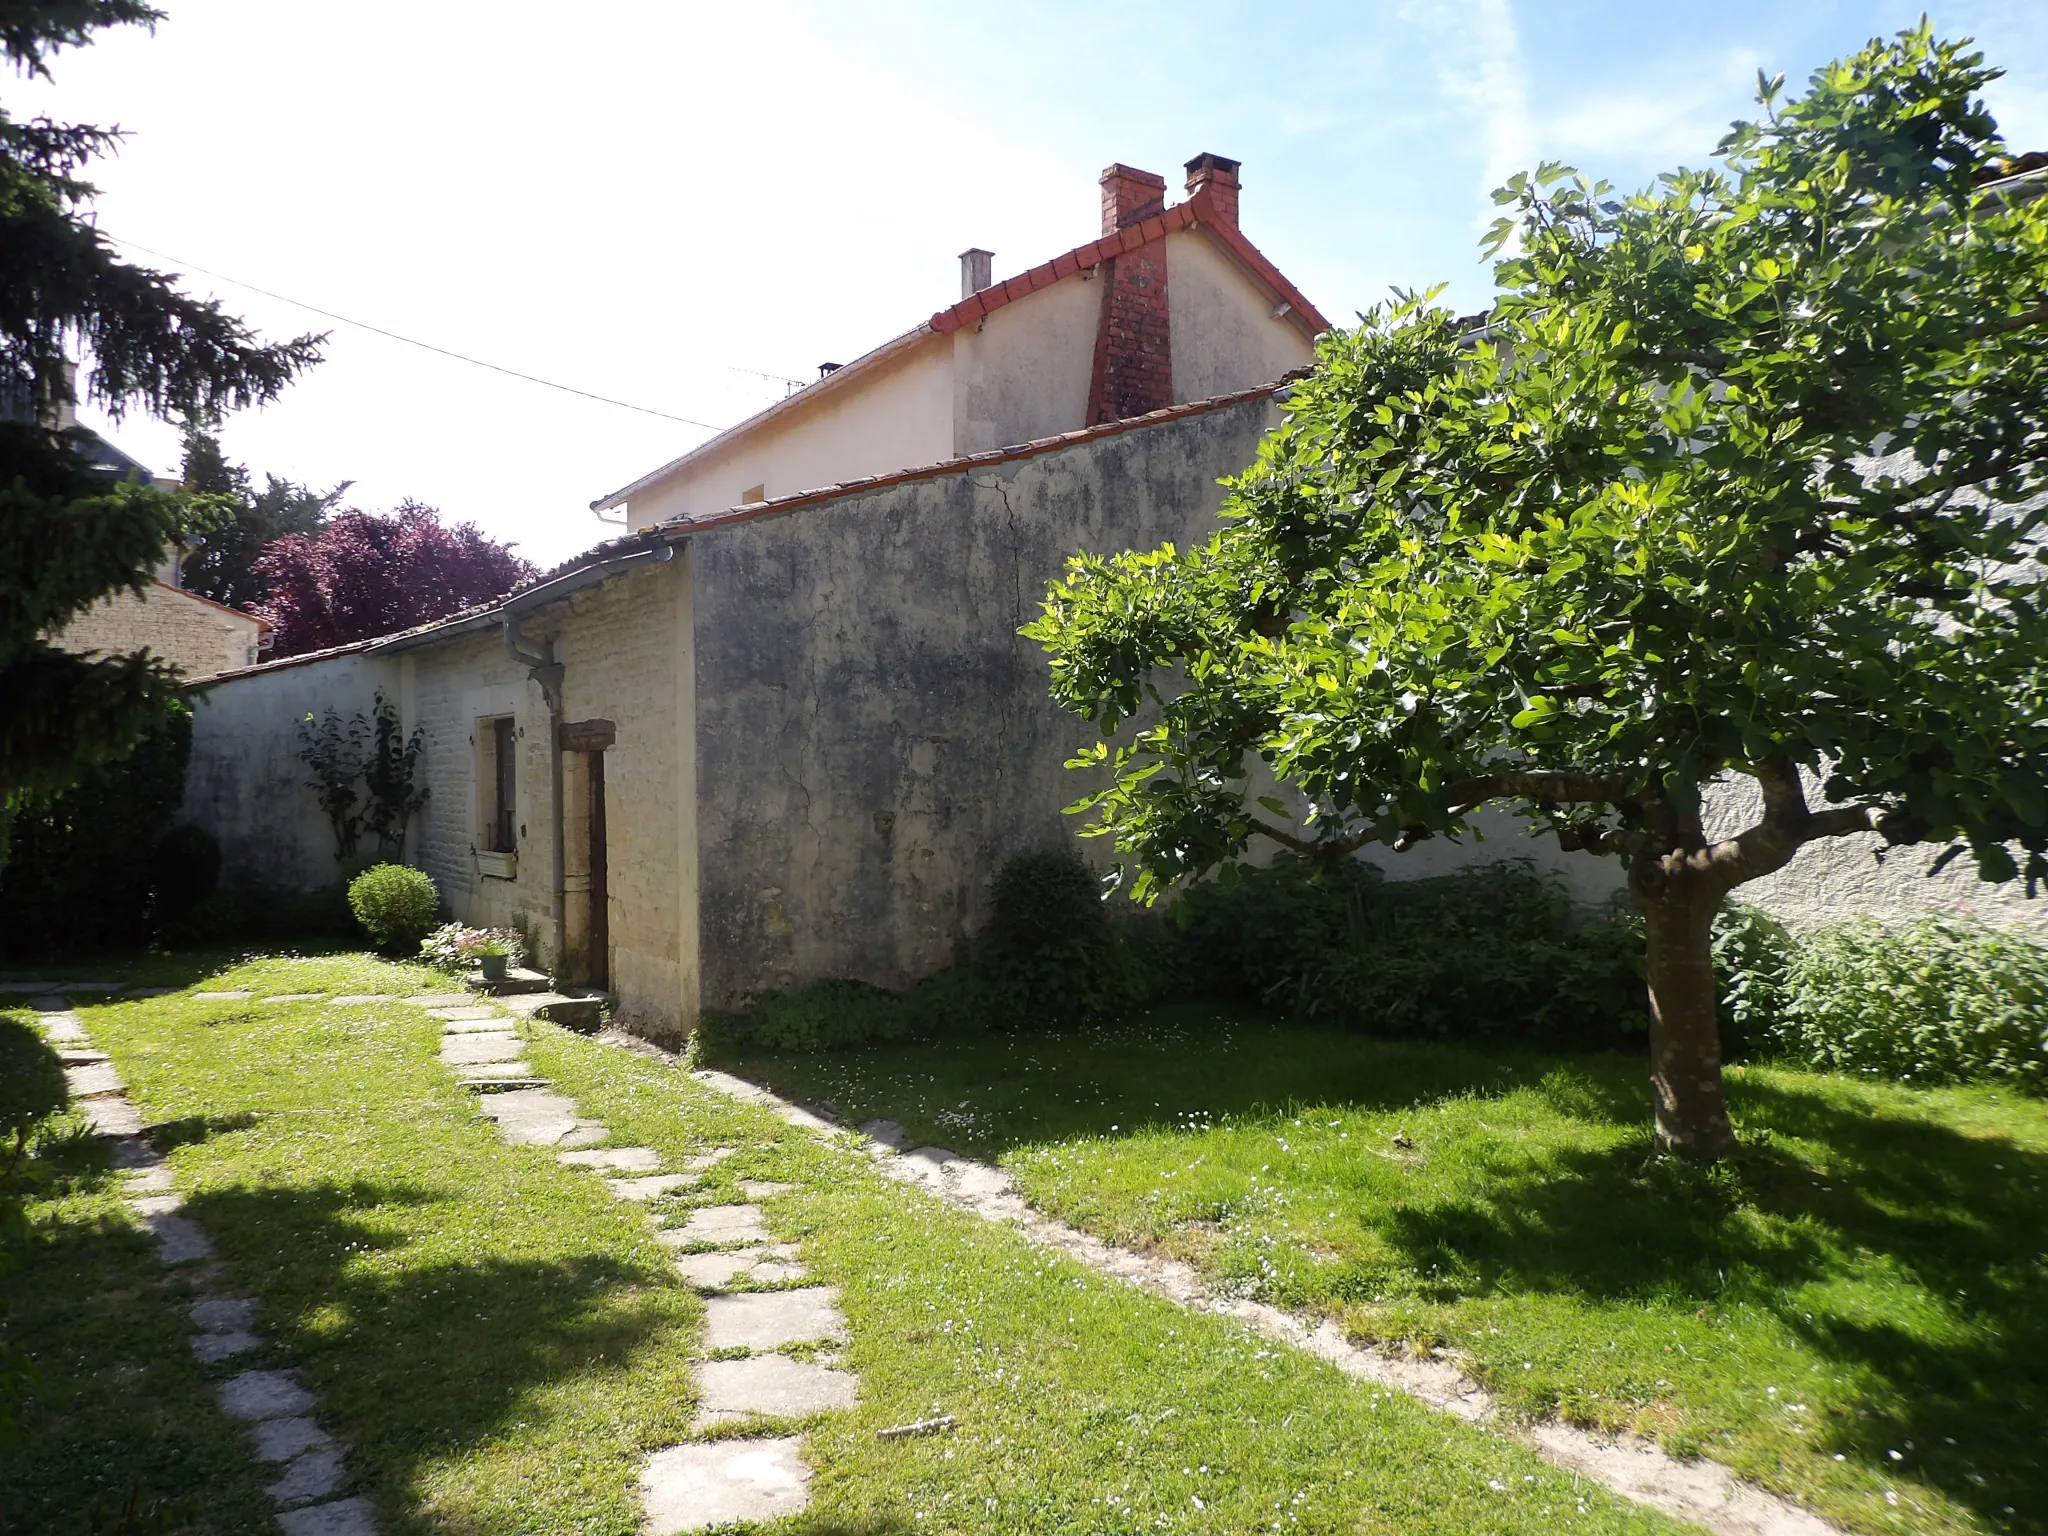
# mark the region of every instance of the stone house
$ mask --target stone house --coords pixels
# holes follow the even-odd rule
[[[958,303],[594,505],[628,529],[507,598],[416,631],[219,675],[199,687],[186,815],[220,837],[229,879],[293,888],[334,879],[333,844],[296,757],[296,723],[309,713],[367,711],[380,691],[425,735],[428,800],[407,850],[466,922],[519,925],[567,975],[609,986],[627,1017],[670,1031],[766,990],[839,975],[899,986],[948,963],[980,922],[991,875],[1009,854],[1071,837],[1069,757],[1086,728],[1050,704],[1042,653],[1017,635],[1071,552],[1185,543],[1212,529],[1222,478],[1248,465],[1326,321],[1238,228],[1238,164],[1209,154],[1189,162],[1186,200],[1168,206],[1163,178],[1116,164],[1103,174],[1100,237],[1000,283],[984,250],[964,253]]]
[[[200,685],[185,814],[220,837],[228,879],[305,889],[334,879],[333,845],[295,754],[297,722],[309,713],[367,711],[380,691],[424,737],[428,800],[407,848],[465,922],[522,927],[545,963],[611,990],[629,1022],[666,1034],[767,991],[840,976],[900,987],[950,962],[982,923],[991,876],[1010,854],[1072,839],[1076,776],[1063,767],[1088,728],[1050,703],[1043,652],[1017,635],[1072,552],[1187,545],[1213,530],[1223,478],[1250,464],[1324,320],[1238,229],[1238,165],[1207,155],[1189,163],[1188,200],[1166,207],[1162,179],[1119,165],[1104,172],[1101,237],[998,284],[982,250],[963,254],[961,300],[867,355],[592,505],[626,530],[502,600],[413,631],[216,676]],[[1945,900],[2011,918],[2008,894],[1981,893],[1953,867],[1938,887],[1917,879],[1923,858],[1874,865],[1869,837],[1807,850],[1778,880],[1789,902],[1813,879],[1885,911]],[[1366,854],[1398,878],[1524,853],[1559,871],[1586,905],[1617,889],[1614,862],[1562,854],[1496,815],[1488,842]]]
[[[252,614],[230,608],[182,588],[160,571],[138,592],[123,591],[104,598],[74,618],[53,637],[52,643],[72,652],[120,655],[145,650],[170,663],[188,683],[257,665],[269,625]]]

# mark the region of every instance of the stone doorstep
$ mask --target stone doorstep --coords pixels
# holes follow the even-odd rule
[[[653,1454],[644,1465],[641,1480],[648,1536],[670,1536],[742,1522],[765,1522],[801,1512],[807,1506],[810,1471],[802,1458],[800,1438],[787,1437],[774,1439],[739,1439],[677,1446]]]
[[[854,1405],[858,1383],[853,1374],[814,1363],[770,1354],[735,1360],[716,1360],[699,1363],[696,1372],[700,1398],[694,1433],[716,1424],[744,1418],[798,1419]]]
[[[545,973],[525,967],[508,967],[503,981],[488,981],[483,978],[481,967],[468,969],[463,976],[465,983],[474,991],[493,996],[508,996],[544,992],[551,989],[551,980]]]
[[[572,995],[555,992],[543,992],[504,998],[504,1006],[521,1016],[540,1018],[570,1030],[589,1031],[600,1028],[607,998],[600,994]]]
[[[559,1153],[556,1161],[565,1165],[628,1173],[652,1173],[660,1167],[660,1155],[653,1149],[641,1147],[621,1147]]]
[[[281,1513],[276,1517],[283,1536],[377,1536],[377,1529],[371,1504],[367,1498],[353,1497]]]
[[[795,1343],[844,1338],[848,1327],[837,1305],[840,1290],[835,1286],[819,1286],[802,1289],[714,1296],[705,1301],[705,1348],[713,1352],[726,1349],[774,1350]]]

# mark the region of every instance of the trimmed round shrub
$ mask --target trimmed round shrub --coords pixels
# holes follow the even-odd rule
[[[416,953],[423,938],[434,928],[439,908],[438,891],[428,874],[405,865],[386,863],[373,866],[354,879],[348,887],[349,905],[357,920],[377,947],[386,951]]]

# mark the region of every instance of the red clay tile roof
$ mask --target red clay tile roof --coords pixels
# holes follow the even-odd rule
[[[1089,243],[994,285],[934,314],[927,323],[931,331],[944,335],[978,320],[997,309],[1066,278],[1173,233],[1196,227],[1219,242],[1247,271],[1295,315],[1299,316],[1313,335],[1329,329],[1331,325],[1294,285],[1228,220],[1217,217],[1211,192],[1206,186],[1187,201],[1168,208],[1160,214]]]

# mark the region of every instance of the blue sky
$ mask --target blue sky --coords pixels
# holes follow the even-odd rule
[[[999,277],[1093,236],[1099,168],[1117,159],[1168,174],[1201,150],[1244,161],[1244,228],[1331,317],[1344,319],[1399,285],[1450,284],[1449,302],[1477,308],[1489,289],[1475,244],[1500,178],[1541,158],[1562,158],[1628,189],[1681,162],[1702,163],[1730,119],[1747,111],[1758,67],[1801,81],[1816,64],[1918,19],[1919,6],[1876,3],[1665,5],[1556,0],[1411,0],[1390,4],[1036,4],[588,1],[574,11],[511,0],[487,9],[440,0],[359,0],[347,7],[279,6],[272,0],[161,0],[172,14],[156,37],[119,37],[58,61],[56,87],[6,84],[11,108],[122,123],[134,136],[100,180],[102,228],[197,266],[450,348],[713,425],[738,419],[826,360],[845,360],[950,302],[964,245],[993,247]],[[585,503],[703,438],[707,429],[598,406],[337,326],[327,362],[275,406],[229,423],[227,446],[257,468],[324,485],[349,477],[357,504],[379,510],[414,495],[552,562],[602,536]],[[2040,1],[1973,0],[1934,12],[1940,31],[1976,36],[2009,72],[1990,97],[2017,148],[2048,147],[2048,40]],[[272,333],[332,324],[228,282],[191,277]],[[114,433],[149,463],[175,464],[175,434],[132,419]]]

